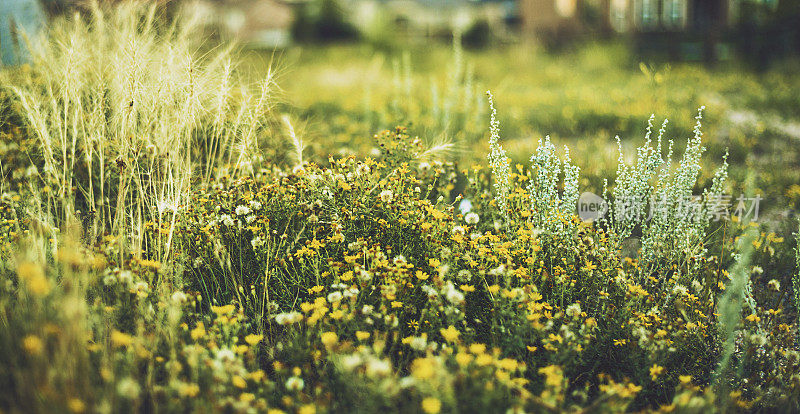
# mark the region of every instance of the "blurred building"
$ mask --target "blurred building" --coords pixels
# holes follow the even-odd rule
[[[612,0],[608,1],[610,23],[613,29],[619,32],[688,31],[700,31],[712,28],[724,29],[733,26],[736,22],[738,1],[734,0]]]
[[[566,30],[579,30],[584,24],[579,8],[579,4],[578,0],[519,0],[520,19],[521,19],[523,31],[529,35],[540,35],[560,32]]]
[[[729,54],[725,41],[738,21],[739,0],[519,0],[520,16],[524,34],[545,39],[561,40],[588,33],[601,34],[626,34],[632,36],[637,52],[646,53],[659,50],[676,59],[701,60],[716,60],[726,58]]]
[[[609,14],[611,27],[617,32],[633,34],[635,52],[642,54],[666,54],[670,59],[714,61],[730,59],[732,52],[732,33],[738,22],[738,0],[611,0]]]
[[[518,19],[518,0],[343,0],[343,4],[356,11],[358,23],[372,19],[379,14],[398,24],[408,33],[425,36],[434,36],[439,33],[451,33],[455,31],[463,32],[478,21],[485,21],[497,35],[508,34]]]
[[[593,29],[612,29],[618,33],[639,32],[703,30],[707,28],[720,28],[729,27],[736,22],[738,0],[519,0],[520,16],[524,31],[530,34],[562,30],[566,28],[578,30]]]
[[[294,18],[297,1],[275,0],[206,0],[205,5],[210,8],[215,25],[224,37],[234,38],[252,47],[286,47],[291,41],[291,28]]]

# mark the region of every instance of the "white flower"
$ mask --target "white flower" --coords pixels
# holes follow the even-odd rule
[[[387,189],[388,190],[383,190],[379,195],[379,197],[383,202],[388,203],[392,201],[393,199],[393,193],[392,191]]]
[[[342,298],[342,293],[338,291],[334,291],[329,294],[328,293],[327,300],[332,303],[339,302]]]
[[[418,337],[412,337],[411,341],[409,342],[409,346],[413,349],[419,351],[424,351],[427,345],[427,341],[424,336],[420,336]]]
[[[227,215],[228,214],[224,214],[220,216],[220,219],[224,225],[229,226],[233,226],[235,223],[231,216]]]
[[[391,374],[391,365],[387,361],[374,358],[367,363],[366,369],[366,374],[369,376],[385,376]]]
[[[171,297],[172,302],[173,302],[177,304],[181,304],[185,303],[188,299],[187,295],[184,292],[180,291],[175,291]]]
[[[248,207],[244,205],[238,205],[235,210],[235,214],[239,216],[244,216],[250,213],[251,209]]]
[[[381,288],[381,293],[384,295],[392,295],[396,294],[397,289],[395,285],[391,284],[392,285],[382,285]]]
[[[359,289],[353,287],[343,291],[343,294],[345,298],[351,298],[356,297],[359,293]]]
[[[442,293],[448,301],[456,305],[461,305],[464,301],[464,295],[457,289],[455,287],[451,281],[448,281],[444,288]]]
[[[251,246],[254,248],[252,249],[256,249],[264,245],[264,240],[259,236],[254,238],[251,241]]]
[[[421,289],[430,299],[436,298],[439,294],[429,285],[423,285],[422,284]]]
[[[568,306],[565,311],[567,316],[574,318],[580,315],[581,313],[581,308],[579,304],[575,303]]]
[[[452,230],[453,233],[464,235],[466,231],[465,231],[464,227],[460,226],[454,226]]]
[[[361,313],[365,315],[368,315],[372,313],[374,309],[374,307],[370,305],[364,305],[361,310]]]
[[[358,279],[363,282],[365,282],[371,280],[372,276],[369,272],[361,268],[358,272]]]
[[[358,367],[362,362],[361,356],[357,354],[352,354],[341,357],[341,364],[344,369],[348,371],[351,371]]]
[[[234,352],[231,350],[227,348],[222,348],[217,352],[216,357],[217,360],[223,362],[231,362],[236,360],[236,356]]]
[[[505,274],[506,270],[505,266],[504,264],[500,264],[500,265],[494,268],[490,269],[488,273],[493,276],[499,276]]]
[[[280,325],[287,325],[299,322],[302,318],[302,316],[299,312],[293,311],[291,312],[281,313],[275,316],[275,321]]]
[[[469,270],[465,269],[461,269],[457,274],[458,281],[465,282],[471,281],[472,277],[472,275]]]
[[[254,200],[251,200],[249,204],[252,209],[255,210],[259,210],[262,208],[262,204],[258,201]]]
[[[122,270],[117,277],[120,283],[124,285],[128,285],[128,284],[132,283],[133,276],[131,272],[127,270]]]
[[[559,330],[560,335],[562,336],[565,341],[569,341],[573,339],[575,335],[574,334],[569,328],[567,325],[562,325],[560,329]]]
[[[304,380],[301,378],[295,376],[291,376],[293,377],[288,378],[285,384],[286,388],[291,391],[299,391],[303,389],[304,387]]]
[[[758,347],[762,347],[767,344],[767,339],[765,336],[757,334],[751,334],[749,338],[751,343],[752,343]]]
[[[118,393],[123,397],[132,400],[137,399],[140,393],[141,389],[138,383],[130,377],[126,377],[119,382],[117,388]]]
[[[384,319],[384,324],[385,324],[391,328],[396,328],[399,324],[399,319],[393,315],[385,315],[383,319]]]
[[[414,387],[416,382],[414,377],[412,376],[408,376],[401,378],[398,384],[401,389],[405,389],[409,388]]]
[[[479,214],[477,214],[473,212],[468,212],[464,217],[464,219],[467,224],[474,225],[478,223],[480,219],[478,215]]]
[[[676,295],[683,296],[687,295],[688,291],[688,289],[682,285],[678,284],[677,284],[672,288],[672,293]]]
[[[147,283],[143,281],[139,281],[141,282],[137,282],[134,286],[134,290],[136,290],[138,292],[147,292],[149,289],[149,287]]]

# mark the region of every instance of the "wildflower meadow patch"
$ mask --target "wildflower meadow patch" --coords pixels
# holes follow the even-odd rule
[[[351,140],[367,122],[362,114],[347,114],[349,95],[321,119],[323,138],[304,134],[303,113],[278,96],[281,77],[269,67],[254,77],[236,69],[245,59],[231,47],[198,45],[193,8],[165,11],[150,3],[124,2],[115,6],[94,4],[75,16],[54,20],[26,66],[2,69],[0,97],[0,412],[414,412],[794,412],[800,410],[798,221],[778,206],[799,198],[791,185],[792,163],[779,175],[756,178],[757,161],[739,153],[757,147],[731,142],[730,150],[719,149],[720,112],[682,106],[675,132],[651,115],[640,124],[643,137],[579,143],[572,150],[563,136],[537,138],[524,156],[505,128],[504,111],[515,112],[499,92],[480,94],[460,48],[443,98],[427,108],[423,97],[369,109],[370,119],[405,120],[407,125],[382,128]],[[562,131],[583,127],[593,109],[582,108],[575,123],[561,125]],[[599,148],[611,152],[612,163],[587,161]],[[418,129],[438,134],[420,137]]]

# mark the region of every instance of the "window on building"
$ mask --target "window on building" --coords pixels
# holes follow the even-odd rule
[[[687,6],[686,0],[664,0],[662,4],[662,20],[663,24],[666,28],[673,29],[682,28],[686,26]]]
[[[618,32],[626,32],[628,29],[628,4],[629,6],[628,0],[612,0],[611,2],[610,19],[612,27]]]
[[[634,14],[636,23],[639,28],[643,30],[654,29],[659,26],[659,13],[658,0],[635,0],[634,5]]]

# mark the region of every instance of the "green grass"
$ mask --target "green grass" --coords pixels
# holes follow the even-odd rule
[[[379,53],[364,45],[293,48],[274,56],[197,43],[196,21],[178,12],[170,21],[157,6],[126,4],[96,8],[86,20],[58,20],[30,66],[3,70],[0,110],[0,412],[589,412],[657,411],[716,412],[800,410],[798,333],[796,221],[784,220],[800,199],[794,125],[798,110],[785,90],[799,82],[789,67],[757,75],[734,67],[642,66],[619,44],[589,44],[562,55],[551,55],[522,43],[477,53],[442,45]],[[601,221],[581,221],[573,207],[581,191],[601,192],[611,202],[665,196],[670,201],[650,219],[616,210]],[[765,196],[761,219],[714,221],[708,215],[714,195],[744,192]],[[687,215],[679,201],[691,194],[704,194],[698,215]]]
[[[471,103],[489,89],[495,94],[505,146],[513,162],[526,164],[539,139],[549,134],[558,148],[569,144],[574,161],[587,174],[585,185],[596,191],[615,168],[617,160],[615,136],[620,135],[625,149],[633,150],[652,113],[658,122],[669,119],[666,137],[675,139],[678,149],[692,133],[694,111],[705,105],[704,140],[710,159],[717,160],[728,151],[734,193],[740,193],[748,171],[756,171],[756,189],[766,198],[765,207],[781,212],[796,207],[800,201],[797,189],[789,190],[799,181],[797,144],[800,140],[800,112],[791,91],[800,86],[790,64],[766,73],[755,73],[729,62],[711,70],[697,64],[640,62],[620,43],[586,45],[566,54],[550,55],[530,44],[513,45],[455,56],[453,47],[435,43],[394,52],[375,51],[368,44],[287,49],[279,57],[279,76],[286,107],[307,122],[303,129],[312,152],[322,159],[330,153],[355,153],[367,155],[374,145],[370,137],[377,131],[402,124],[426,141],[450,140],[456,145],[450,158],[466,165],[482,160],[487,151],[488,126],[486,109]],[[441,115],[449,97],[458,102],[449,121],[458,128],[446,128]],[[469,102],[463,100],[466,88],[471,88]]]

